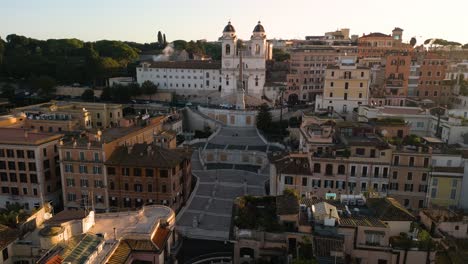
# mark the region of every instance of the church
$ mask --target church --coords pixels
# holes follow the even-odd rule
[[[260,22],[254,27],[250,40],[242,41],[238,39],[234,26],[229,22],[224,28],[222,35],[219,40],[222,46],[222,55],[221,62],[208,60],[168,61],[144,61],[136,68],[137,78],[139,85],[148,80],[157,85],[160,90],[165,90],[185,95],[199,96],[207,96],[220,99],[235,96],[238,88],[237,82],[241,80],[245,95],[251,98],[256,98],[259,102],[264,94],[264,88],[266,76],[266,61],[272,58],[272,46],[267,40],[264,28]]]

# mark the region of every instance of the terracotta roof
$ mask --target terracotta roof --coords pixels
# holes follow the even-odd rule
[[[220,70],[221,68],[221,62],[219,61],[160,61],[156,62],[150,62],[150,68],[161,68],[182,69],[207,69]]]
[[[19,128],[0,128],[0,143],[7,144],[30,145],[38,145],[55,140],[58,140],[62,135],[55,134],[49,133],[38,132],[34,132],[31,130]]]
[[[313,175],[309,167],[309,161],[307,157],[296,157],[289,155],[276,155],[272,154],[274,155],[270,155],[270,160],[277,168],[278,173],[285,174],[308,175]]]
[[[372,33],[365,35],[364,35],[361,37],[360,38],[378,37],[385,37],[392,38],[391,35],[383,34],[384,33],[375,32],[377,33]]]
[[[406,209],[399,203],[393,198],[367,198],[367,206],[372,212],[376,217],[383,221],[414,221],[415,217]]]
[[[3,225],[0,224],[0,250],[1,250],[7,247],[7,246],[18,238],[20,234],[20,231],[15,229],[13,229],[7,226]]]
[[[299,205],[298,201],[296,197],[292,195],[282,195],[276,197],[276,211],[277,215],[284,215],[297,214],[299,211]]]
[[[191,157],[191,150],[185,149],[166,149],[153,144],[142,143],[144,144],[134,144],[129,153],[129,148],[125,146],[120,146],[115,150],[105,164],[114,166],[118,165],[137,167],[146,167],[169,168],[175,167],[177,165],[181,162]]]
[[[112,253],[112,254],[106,263],[109,264],[122,264],[126,263],[129,256],[131,252],[131,250],[128,244],[124,242],[120,242],[117,247]]]
[[[158,227],[154,235],[151,240],[157,247],[160,251],[163,250],[171,231],[169,228],[166,228]]]
[[[58,213],[48,220],[45,222],[49,225],[52,225],[64,223],[73,220],[80,220],[86,217],[86,212],[83,210],[64,210]]]
[[[379,219],[375,217],[366,215],[344,215],[340,217],[339,222],[340,226],[358,226],[377,227],[386,227],[386,225]]]
[[[48,260],[47,260],[46,264],[61,264],[63,261],[63,257],[60,256],[60,255],[56,255],[54,256]]]

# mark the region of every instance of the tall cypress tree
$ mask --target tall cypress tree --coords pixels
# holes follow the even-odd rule
[[[163,34],[163,45],[166,46],[167,45],[166,36],[167,35]]]
[[[163,39],[161,31],[158,31],[157,40],[159,45],[163,45]]]

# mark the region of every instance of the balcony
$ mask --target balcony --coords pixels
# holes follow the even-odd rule
[[[386,88],[391,89],[398,89],[403,88],[403,80],[387,80],[386,83]]]

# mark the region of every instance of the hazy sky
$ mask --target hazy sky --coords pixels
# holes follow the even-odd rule
[[[9,34],[13,33],[41,39],[56,38],[77,38],[87,41],[110,39],[143,42],[155,42],[158,29],[166,33],[168,41],[179,39],[201,39],[216,40],[221,34],[223,28],[230,19],[240,38],[248,38],[257,22],[261,21],[265,28],[268,38],[293,38],[302,39],[307,35],[322,35],[324,32],[346,27],[351,29],[351,34],[378,32],[389,34],[394,27],[404,28],[404,41],[414,36],[420,40],[436,37],[468,44],[467,0],[446,0],[442,1],[430,0],[393,0],[389,1],[375,0],[234,0],[89,0],[0,0],[0,36],[4,39]]]

